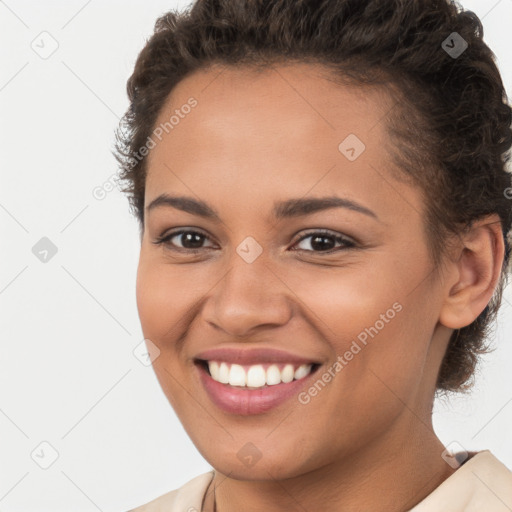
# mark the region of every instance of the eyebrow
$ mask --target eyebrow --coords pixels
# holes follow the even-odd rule
[[[275,203],[272,212],[273,217],[277,220],[287,218],[293,218],[308,215],[321,211],[334,208],[344,208],[361,213],[374,218],[378,220],[378,216],[373,211],[358,203],[352,200],[335,196],[318,198],[303,198],[291,199]],[[156,208],[164,206],[170,207],[217,222],[221,222],[220,216],[216,210],[203,201],[185,196],[172,196],[168,194],[161,194],[153,200],[146,208],[147,213]]]

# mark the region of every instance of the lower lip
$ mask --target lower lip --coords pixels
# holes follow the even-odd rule
[[[273,409],[294,396],[297,396],[307,382],[316,371],[313,371],[303,378],[299,380],[294,380],[288,383],[283,383],[265,387],[258,389],[247,389],[235,387],[215,381],[201,364],[197,364],[201,381],[208,395],[214,404],[227,413],[242,415],[249,415],[260,414]]]

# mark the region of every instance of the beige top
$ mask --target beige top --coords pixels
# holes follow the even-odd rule
[[[488,450],[483,450],[472,456],[444,481],[436,489],[408,512],[512,512],[512,472],[503,464]],[[214,474],[213,469],[190,480],[181,487],[161,496],[156,499],[128,512],[200,512],[205,494]]]

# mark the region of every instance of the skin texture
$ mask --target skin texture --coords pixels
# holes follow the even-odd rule
[[[386,146],[385,114],[391,104],[385,91],[341,86],[325,78],[325,70],[310,64],[280,65],[258,74],[247,68],[213,67],[187,76],[172,92],[156,123],[164,122],[193,95],[198,105],[152,148],[149,155],[145,205],[163,193],[201,198],[220,214],[220,223],[164,205],[146,213],[137,278],[137,302],[144,336],[161,350],[153,365],[160,384],[197,449],[215,469],[215,499],[218,511],[345,510],[409,510],[455,471],[441,457],[444,448],[432,429],[431,413],[437,373],[452,330],[470,324],[485,307],[496,286],[504,249],[497,216],[477,222],[471,232],[456,243],[439,276],[433,272],[424,229],[422,191],[393,178]],[[326,372],[365,328],[372,326],[396,303],[402,308],[307,405],[293,399],[263,414],[242,417],[221,411],[208,399],[192,360],[197,353],[211,347],[273,347],[323,362],[316,375]],[[345,208],[333,208],[304,216],[276,221],[270,216],[274,202],[292,198],[334,196],[349,198],[372,210],[379,219]],[[327,255],[312,244],[313,237],[297,240],[315,229],[327,229],[356,242],[355,249],[336,242],[337,252]],[[174,228],[191,228],[206,234],[199,253],[187,253],[179,235],[165,245],[152,243]],[[350,134],[355,134],[367,147],[354,162],[349,161],[337,147]],[[249,235],[264,249],[261,255],[250,265],[236,253],[236,247]],[[262,458],[248,467],[236,455],[246,443],[252,443]],[[204,502],[204,510],[214,510],[211,491]]]

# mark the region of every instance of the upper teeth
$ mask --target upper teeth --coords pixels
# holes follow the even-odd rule
[[[286,364],[281,370],[277,364],[272,364],[266,369],[260,364],[245,367],[237,364],[231,364],[224,362],[212,361],[208,361],[208,367],[212,377],[215,381],[233,386],[239,386],[255,388],[259,388],[268,385],[274,385],[282,383],[286,383],[303,378],[311,372],[312,364],[305,364],[301,365],[296,368],[291,364]]]

